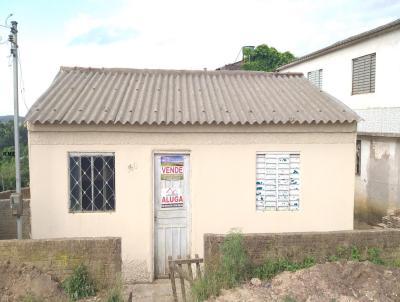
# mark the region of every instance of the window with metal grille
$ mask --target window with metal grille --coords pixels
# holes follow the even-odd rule
[[[256,210],[262,211],[275,210],[299,210],[300,171],[300,153],[283,152],[281,153],[270,152],[265,153],[258,153],[256,163]]]
[[[375,53],[371,54],[356,58],[352,60],[352,95],[356,94],[371,93],[375,92],[375,81],[376,59],[376,54]]]
[[[71,212],[102,211],[109,211],[115,209],[115,161],[113,153],[69,153],[69,191],[70,203],[69,208]]]
[[[320,70],[316,70],[308,72],[307,76],[308,80],[312,83],[317,87],[320,89],[322,89],[323,71],[322,69],[318,69]]]

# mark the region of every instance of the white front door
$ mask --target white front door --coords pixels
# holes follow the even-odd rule
[[[155,277],[165,277],[168,273],[168,256],[172,256],[175,260],[177,256],[186,257],[189,253],[189,232],[188,221],[190,205],[189,194],[189,155],[176,153],[177,154],[156,154],[154,157],[155,164],[154,179],[154,210],[155,250]]]

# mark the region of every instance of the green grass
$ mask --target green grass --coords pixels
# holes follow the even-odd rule
[[[124,302],[122,291],[123,293],[123,288],[122,283],[123,283],[121,278],[118,278],[113,287],[108,291],[106,296],[105,299],[102,300],[102,302]]]
[[[32,293],[28,293],[27,295],[22,298],[21,302],[41,302],[44,301]]]
[[[96,289],[93,282],[90,278],[87,269],[84,265],[79,265],[73,272],[70,276],[66,278],[62,284],[62,287],[68,296],[70,300],[75,301],[82,298],[95,295]]]
[[[302,262],[292,262],[284,259],[272,260],[267,260],[261,265],[256,267],[252,266],[249,258],[244,246],[243,237],[240,233],[235,232],[228,234],[221,246],[221,256],[217,263],[208,268],[205,272],[204,278],[196,280],[192,288],[192,295],[195,301],[202,301],[206,300],[210,297],[219,295],[222,289],[227,289],[232,288],[253,277],[257,277],[261,279],[269,279],[283,271],[294,271],[300,269],[309,267],[315,264],[315,259],[312,257],[306,257]]]
[[[289,271],[293,272],[301,269],[308,268],[316,264],[316,259],[310,256],[306,257],[301,261],[293,261],[284,258],[280,259],[266,259],[261,265],[253,266],[246,251],[242,234],[236,232],[227,235],[220,249],[220,258],[216,259],[215,263],[207,265],[204,277],[195,281],[192,287],[192,296],[195,301],[203,301],[213,296],[218,296],[222,289],[228,289],[239,285],[243,282],[249,280],[254,277],[264,280],[273,278],[278,274],[285,271]],[[384,261],[381,257],[381,251],[376,248],[368,248],[361,250],[355,246],[345,247],[337,247],[337,250],[326,259],[333,262],[341,260],[362,261],[369,261],[375,264],[396,267],[400,267],[400,260],[396,261]],[[287,295],[283,301],[288,302],[296,301]]]
[[[288,295],[284,297],[282,301],[283,302],[297,302],[297,300],[292,297]]]
[[[286,259],[279,259],[275,260],[271,259],[267,259],[263,264],[253,269],[253,276],[262,279],[270,279],[282,272],[287,271],[291,271],[291,272],[306,268],[313,266],[316,262],[314,257],[306,257],[302,262],[296,262],[290,261]]]

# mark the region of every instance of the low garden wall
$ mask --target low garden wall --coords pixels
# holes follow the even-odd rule
[[[323,232],[289,233],[273,234],[269,233],[261,234],[243,234],[244,246],[253,264],[260,264],[267,259],[272,259],[285,258],[294,261],[301,261],[310,256],[315,258],[317,262],[323,262],[327,260],[332,256],[337,255],[338,249],[356,247],[360,252],[365,254],[370,248],[376,248],[380,250],[380,255],[383,260],[387,260],[400,259],[400,230],[363,230]],[[210,263],[219,257],[220,251],[220,245],[224,241],[225,235],[210,234],[204,234],[204,252],[205,264]]]
[[[16,217],[12,215],[10,204],[10,198],[6,199],[0,199],[0,240],[9,239],[17,239],[17,232]],[[23,225],[22,232],[23,239],[27,239],[31,238],[31,230],[30,207],[30,199],[23,199],[23,206],[22,225]]]
[[[107,288],[113,285],[121,273],[121,238],[81,238],[40,240],[36,239],[32,240],[0,240],[0,261],[10,261],[16,263],[23,263],[34,266],[44,272],[48,273],[60,281],[64,280],[79,264],[84,264],[87,268],[90,274],[97,286]]]

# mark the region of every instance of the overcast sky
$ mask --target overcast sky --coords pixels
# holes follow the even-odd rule
[[[236,59],[241,47],[245,45],[257,45],[265,43],[282,51],[290,51],[297,57],[328,45],[344,38],[392,21],[400,17],[400,0],[361,0],[357,1],[343,0],[318,1],[306,0],[247,0],[243,1],[229,0],[131,0],[71,0],[67,1],[35,0],[0,0],[0,24],[11,13],[15,14],[11,19],[19,22],[19,42],[24,89],[20,101],[20,114],[25,115],[28,109],[50,84],[60,66],[113,67],[187,69],[213,69],[232,62]],[[0,115],[13,114],[12,69],[9,54],[9,43],[0,44]],[[8,30],[0,27],[0,34],[4,41],[8,35]]]

